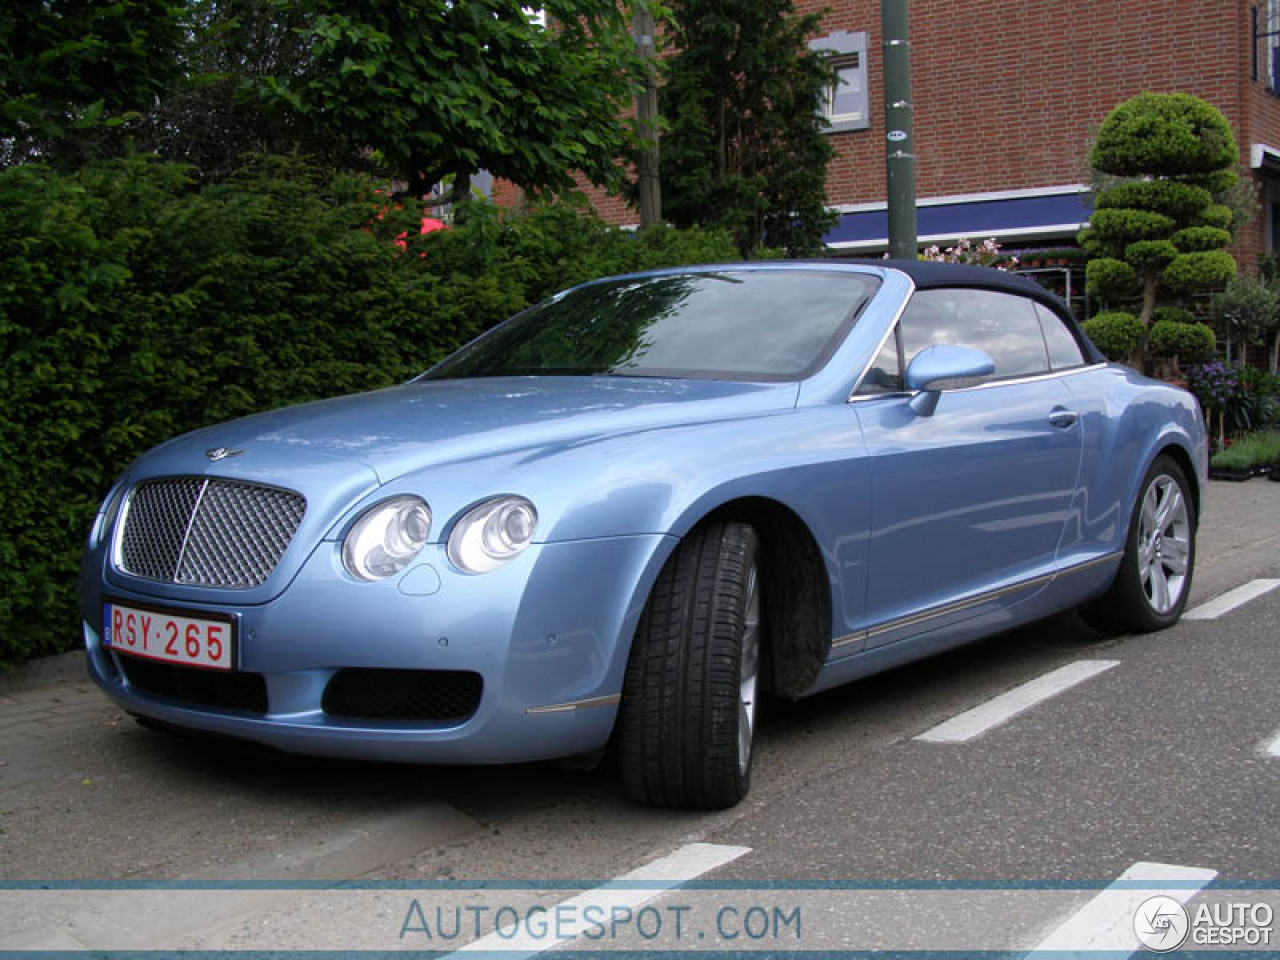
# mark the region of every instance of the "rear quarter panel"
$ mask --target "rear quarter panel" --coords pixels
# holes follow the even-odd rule
[[[1127,367],[1113,364],[1085,370],[1063,379],[1075,398],[1084,428],[1084,448],[1076,497],[1059,553],[1060,564],[1070,564],[1123,550],[1131,513],[1147,469],[1162,452],[1170,452],[1183,463],[1198,502],[1200,488],[1207,479],[1208,449],[1203,417],[1196,399],[1188,391],[1144,377]]]

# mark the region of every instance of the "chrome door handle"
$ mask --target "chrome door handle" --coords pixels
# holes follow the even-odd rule
[[[1054,427],[1065,429],[1069,428],[1075,424],[1079,418],[1076,412],[1061,408],[1057,408],[1051,414],[1049,420]]]

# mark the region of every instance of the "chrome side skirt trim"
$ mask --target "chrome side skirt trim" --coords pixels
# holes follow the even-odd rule
[[[962,611],[1017,592],[1042,586],[1055,579],[1080,573],[1122,557],[1123,551],[1118,551],[1051,573],[1032,578],[1004,587],[893,620],[833,640],[831,646],[832,653],[842,647],[877,636]]]
[[[865,640],[869,635],[869,631],[864,630],[855,633],[849,634],[832,641],[831,650],[834,651],[840,647],[849,645],[859,641]]]
[[[621,702],[621,694],[615,694],[556,704],[526,708],[526,714],[534,715],[571,712],[576,710],[615,705]]]

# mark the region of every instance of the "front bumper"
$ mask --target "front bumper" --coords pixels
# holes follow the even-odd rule
[[[502,569],[475,577],[453,571],[440,545],[427,548],[417,564],[401,576],[375,583],[356,582],[342,569],[339,543],[322,541],[284,592],[262,605],[237,605],[231,590],[224,605],[193,601],[180,587],[138,581],[122,591],[118,574],[108,587],[103,550],[89,551],[82,576],[81,613],[90,674],[125,710],[177,727],[253,741],[289,752],[325,756],[426,763],[502,763],[575,755],[604,746],[614,726],[630,641],[652,581],[676,541],[657,534],[535,545]],[[101,645],[103,597],[193,613],[224,613],[235,617],[238,636],[236,672],[263,678],[266,708],[194,703],[170,690],[130,681],[122,655]],[[325,710],[325,694],[339,672],[393,670],[477,674],[483,686],[473,712],[459,719],[369,718],[336,715]]]

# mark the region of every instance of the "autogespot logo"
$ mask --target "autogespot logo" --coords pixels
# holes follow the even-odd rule
[[[1190,926],[1190,919],[1182,903],[1170,896],[1158,895],[1145,900],[1136,911],[1133,921],[1134,932],[1140,944],[1148,950],[1159,953],[1165,953],[1176,949],[1186,941]]]

